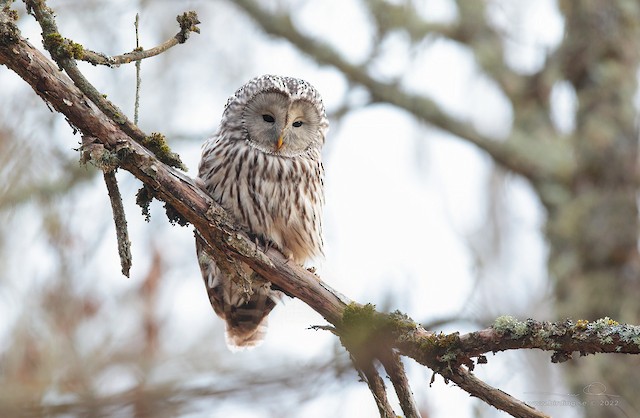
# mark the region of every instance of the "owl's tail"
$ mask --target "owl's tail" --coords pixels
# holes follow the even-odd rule
[[[246,302],[236,305],[227,304],[222,307],[226,312],[218,313],[226,322],[226,341],[228,346],[231,351],[239,351],[248,348],[256,347],[262,343],[266,335],[268,322],[268,315],[275,306],[279,297],[269,288],[262,287],[255,290]]]
[[[282,292],[272,289],[270,283],[251,271],[247,265],[241,264],[247,274],[252,275],[251,291],[243,289],[222,273],[211,256],[202,247],[202,243],[197,238],[196,243],[198,259],[209,298],[212,306],[217,315],[226,322],[226,341],[230,351],[237,351],[258,346],[264,339],[267,329],[267,316],[282,297]]]

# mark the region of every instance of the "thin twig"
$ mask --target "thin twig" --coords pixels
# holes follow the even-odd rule
[[[397,395],[403,412],[406,418],[420,418],[420,414],[412,393],[405,370],[399,355],[394,351],[391,350],[387,356],[381,356],[380,360],[386,371]]]
[[[113,67],[134,62],[138,62],[144,59],[156,56],[179,44],[183,43],[188,39],[191,32],[199,33],[200,31],[197,26],[200,22],[195,11],[190,11],[176,17],[176,19],[180,25],[181,30],[171,38],[157,46],[147,50],[141,49],[137,43],[135,50],[120,55],[110,56],[83,48],[82,53],[77,59],[88,62],[94,65],[104,65]]]
[[[140,87],[141,83],[141,60],[137,60],[135,64],[136,74],[136,87],[135,92],[134,115],[134,124],[138,125],[139,115]],[[135,24],[134,22],[135,29],[136,47],[136,51],[138,51],[140,47],[139,42],[139,15],[137,12],[135,19]]]
[[[121,264],[122,274],[129,278],[131,264],[132,266],[131,243],[128,234],[126,218],[121,196],[115,174],[115,169],[108,171],[104,171],[104,180],[107,187],[109,197],[113,213],[113,217],[115,224],[118,248]]]
[[[367,384],[373,396],[379,411],[381,418],[396,418],[397,416],[393,410],[388,400],[385,387],[384,382],[371,361],[360,362],[352,356],[353,362],[361,377]]]

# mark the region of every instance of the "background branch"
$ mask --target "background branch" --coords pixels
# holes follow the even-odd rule
[[[200,31],[197,26],[200,22],[195,11],[189,11],[184,13],[176,18],[180,26],[181,30],[171,38],[157,46],[146,50],[137,45],[133,51],[120,55],[110,56],[83,48],[77,59],[96,65],[117,66],[134,62],[138,62],[144,59],[156,56],[179,44],[183,43],[188,39],[191,32],[199,33]]]
[[[551,154],[549,144],[543,141],[532,140],[518,132],[507,141],[503,141],[483,135],[468,122],[453,117],[445,112],[432,100],[424,96],[413,94],[402,89],[399,85],[380,82],[368,74],[366,67],[350,63],[330,46],[304,34],[295,27],[289,15],[284,13],[275,14],[270,12],[253,0],[239,0],[233,3],[244,10],[265,32],[286,39],[300,50],[322,64],[335,67],[351,81],[367,88],[373,100],[394,105],[409,112],[425,122],[470,142],[488,153],[495,161],[511,171],[522,175],[535,183],[545,181],[549,178],[556,178],[566,182],[572,166],[570,152],[560,152],[555,145]]]

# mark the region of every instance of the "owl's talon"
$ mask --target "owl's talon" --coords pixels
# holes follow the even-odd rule
[[[283,250],[282,252],[286,259],[284,263],[286,265],[295,258],[293,256],[293,253],[290,251]]]

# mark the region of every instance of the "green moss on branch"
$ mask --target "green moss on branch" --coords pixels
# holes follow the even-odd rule
[[[84,46],[64,37],[55,31],[54,33],[45,34],[43,40],[44,46],[54,57],[61,58],[69,58],[81,60],[84,56]]]
[[[342,344],[352,353],[359,353],[358,357],[370,358],[376,356],[376,352],[388,346],[393,340],[406,333],[416,329],[417,324],[406,315],[398,311],[387,314],[377,312],[373,304],[360,305],[356,303],[351,303],[344,310],[341,324],[338,329]]]
[[[159,133],[152,133],[152,134],[144,138],[141,144],[150,150],[161,161],[166,164],[180,169],[184,171],[188,170],[181,160],[179,155],[171,150],[166,140],[165,136]]]

